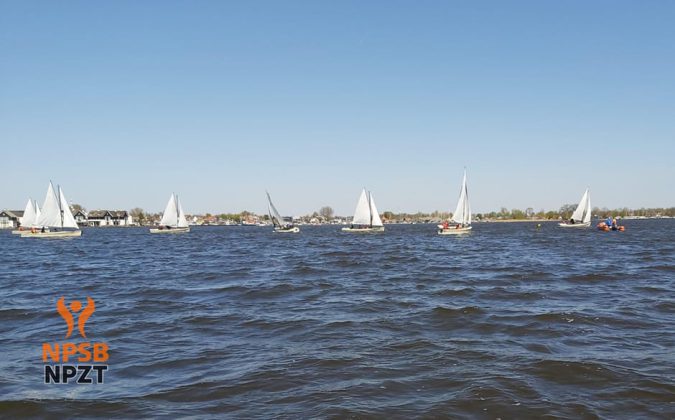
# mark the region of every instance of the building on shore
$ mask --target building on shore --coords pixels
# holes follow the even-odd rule
[[[98,227],[109,226],[129,226],[133,225],[133,218],[126,210],[93,210],[88,212],[78,211],[74,216],[77,223],[82,226]]]
[[[17,211],[19,210],[4,210],[0,212],[0,229],[14,229],[19,227],[24,212],[23,210]]]

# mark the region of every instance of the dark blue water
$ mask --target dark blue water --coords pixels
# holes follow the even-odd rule
[[[333,226],[303,227],[300,235],[280,235],[259,227],[196,227],[187,235],[150,235],[142,228],[88,229],[81,238],[66,240],[23,239],[0,231],[0,416],[171,416],[271,418],[412,416],[503,419],[552,416],[567,418],[675,418],[675,220],[626,221],[626,233],[560,229],[550,223],[537,230],[532,223],[477,224],[467,237],[437,236],[433,225],[388,226],[382,235],[348,235]],[[105,341],[110,347],[109,370],[102,385],[43,385],[42,342],[63,342],[67,327],[55,310],[58,297],[85,300],[88,295],[96,301],[96,310],[85,327],[89,341]]]

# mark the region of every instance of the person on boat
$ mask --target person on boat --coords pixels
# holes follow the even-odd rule
[[[45,233],[45,228],[44,225],[41,229],[41,233]]]
[[[573,218],[571,218],[568,223],[569,224],[575,224],[575,222]]]
[[[442,225],[444,230],[449,228],[449,223],[446,219],[446,221],[444,221]]]
[[[606,225],[609,227],[613,226],[612,225],[612,216],[610,215],[608,215],[605,221]]]
[[[613,218],[611,225],[611,229],[613,230],[617,230],[618,229],[618,225],[617,220],[616,218]]]

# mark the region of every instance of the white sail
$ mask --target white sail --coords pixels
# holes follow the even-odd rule
[[[66,199],[62,189],[59,186],[59,195],[60,201],[59,199],[61,209],[62,217],[62,222],[61,227],[68,228],[72,228],[79,229],[79,228]]]
[[[27,227],[31,226],[35,223],[36,219],[36,212],[34,207],[34,203],[32,199],[29,199],[27,203],[22,217],[20,222],[22,227]]]
[[[380,217],[373,198],[372,193],[368,194],[370,201],[370,209],[372,217],[371,220],[371,225],[374,226],[383,226],[383,224]]]
[[[359,198],[352,221],[352,224],[357,225],[371,225],[371,214],[369,202],[367,194],[365,188],[364,188]]]
[[[37,225],[44,227],[62,227],[61,212],[59,203],[59,199],[56,195],[51,182],[50,182],[42,209]]]
[[[451,220],[455,223],[466,225],[471,225],[471,211],[468,196],[467,179],[465,170],[464,174],[460,194],[456,208]]]
[[[590,202],[588,198],[589,190],[587,189],[583,195],[576,209],[572,214],[571,219],[575,222],[580,222],[584,221],[584,214],[587,206]],[[590,208],[588,212],[590,214]]]
[[[40,208],[36,200],[34,200],[35,217],[32,223],[33,226],[38,226],[38,222],[41,212]]]
[[[270,195],[266,192],[268,200],[268,211],[270,218],[273,223],[274,227],[281,227],[285,224],[283,218],[278,211],[272,202]]]
[[[188,223],[184,212],[181,204],[177,196],[176,197],[176,201],[178,213],[178,216],[177,227],[183,228],[181,227],[188,227]]]
[[[177,209],[175,196],[172,192],[161,219],[160,224],[162,226],[167,226],[176,227],[178,224],[178,209]]]
[[[590,192],[588,189],[587,192],[586,211],[583,220],[584,223],[590,223],[592,215],[592,210],[590,196]]]

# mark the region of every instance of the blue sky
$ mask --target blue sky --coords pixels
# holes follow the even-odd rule
[[[22,208],[29,195],[42,201],[49,179],[62,185],[68,199],[89,209],[138,207],[160,212],[172,190],[180,195],[187,212],[265,211],[266,188],[283,214],[306,214],[328,204],[341,214],[351,214],[363,185],[372,190],[380,211],[452,210],[456,204],[463,167],[467,166],[470,198],[475,212],[528,207],[552,209],[578,200],[586,187],[590,185],[594,205],[610,207],[674,206],[675,164],[675,3],[668,1],[509,1],[327,1],[251,2],[203,1],[25,2],[0,0],[0,136],[3,182],[0,188],[0,207]]]

